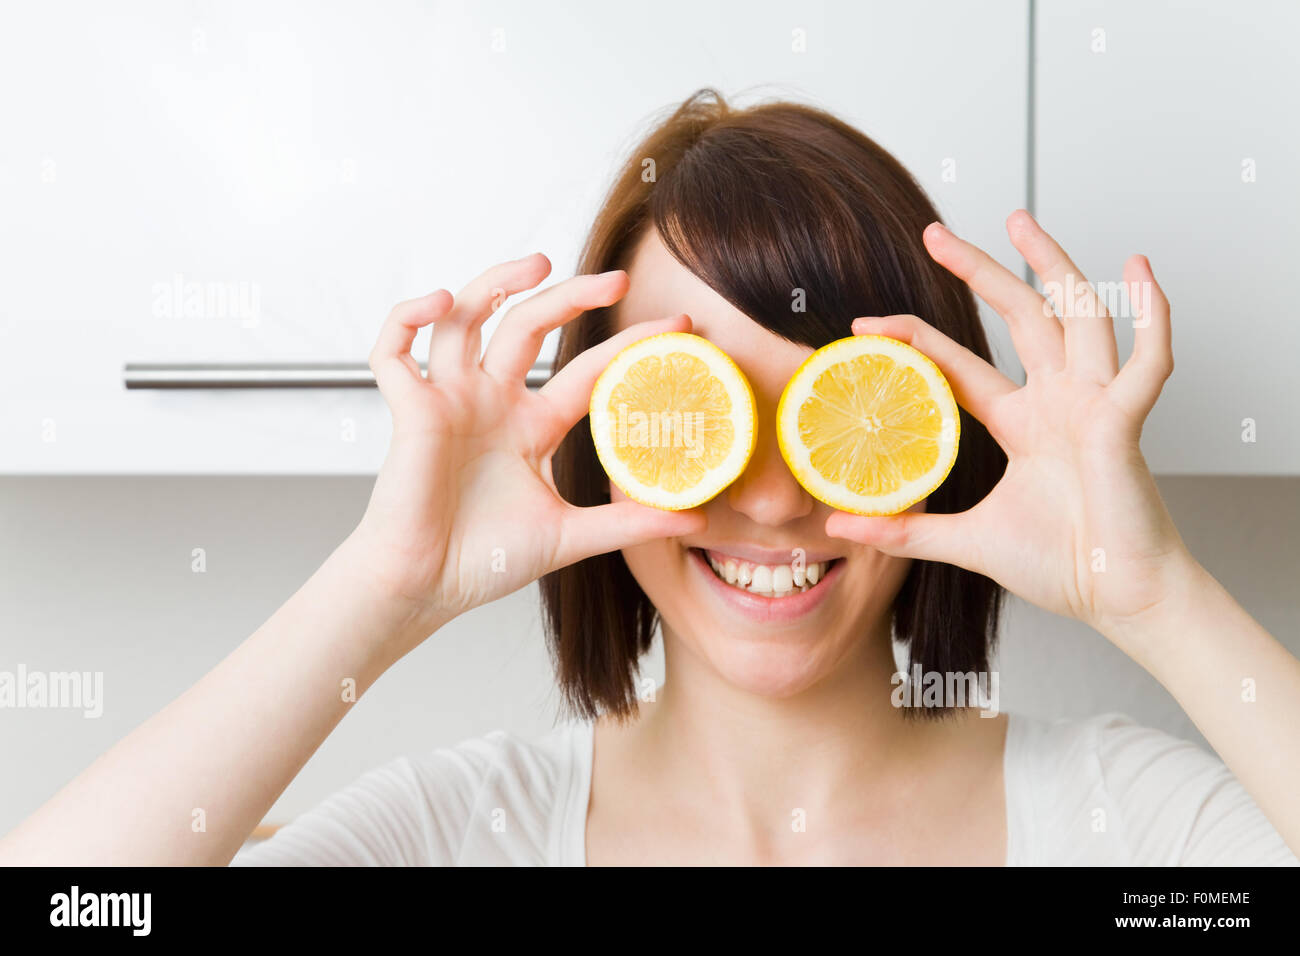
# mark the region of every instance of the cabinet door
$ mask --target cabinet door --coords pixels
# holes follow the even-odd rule
[[[0,125],[6,132],[0,159],[0,329],[0,473],[365,473],[377,469],[387,443],[389,418],[375,390],[126,391],[121,378],[127,362],[364,362],[378,326],[394,302],[444,286],[454,290],[490,263],[541,250],[555,263],[554,280],[571,273],[586,229],[617,163],[654,114],[700,87],[809,100],[842,115],[897,153],[931,192],[953,225],[1012,262],[1000,223],[1025,198],[1027,35],[1026,4],[795,2],[494,4],[246,2],[198,6],[162,1],[109,5],[86,2],[12,5],[0,30]],[[1011,355],[995,322],[1000,354]]]
[[[1300,250],[1300,194],[1295,177],[1300,144],[1300,61],[1293,50],[1300,31],[1300,5],[1281,2],[1111,2],[1036,5],[1036,208],[1091,280],[1119,284],[1124,260],[1134,252],[1146,253],[1172,304],[1175,371],[1147,425],[1142,445],[1154,470],[1167,474],[1295,474],[1300,471],[1300,411],[1291,364],[1300,353],[1300,324],[1295,321],[1288,285]],[[1132,321],[1116,322],[1122,359],[1132,346]]]

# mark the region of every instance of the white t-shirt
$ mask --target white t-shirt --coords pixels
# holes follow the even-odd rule
[[[1122,714],[1110,713],[1082,721],[1047,721],[1010,714],[1004,757],[1008,840],[1006,865],[1297,865],[1298,860],[1223,763],[1194,744],[1158,730],[1141,727]],[[402,757],[370,772],[280,830],[271,839],[241,850],[231,865],[584,865],[586,820],[592,764],[592,724],[567,723],[532,743],[501,731],[414,757]]]

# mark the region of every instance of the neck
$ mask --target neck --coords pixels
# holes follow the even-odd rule
[[[771,818],[771,812],[789,813],[789,806],[830,805],[838,794],[853,793],[897,777],[897,772],[917,760],[927,738],[925,728],[904,720],[903,712],[891,704],[892,676],[896,669],[886,620],[824,679],[793,694],[757,694],[729,682],[665,628],[666,678],[655,703],[642,704],[641,741],[650,760],[677,779],[692,779],[692,784],[741,815]]]

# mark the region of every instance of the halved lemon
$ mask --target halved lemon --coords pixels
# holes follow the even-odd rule
[[[717,495],[743,473],[756,443],[756,413],[753,392],[742,372],[723,351],[699,336],[676,331],[642,339],[621,351],[598,378],[591,397],[590,422],[597,455],[608,476],[629,498],[664,510],[683,510],[701,505]]]
[[[933,361],[912,346],[884,336],[868,335],[837,340],[815,352],[800,367],[785,388],[777,410],[778,443],[784,459],[800,484],[815,498],[839,510],[865,515],[887,515],[902,512],[934,491],[944,481],[956,460],[960,427],[958,409],[949,384]]]

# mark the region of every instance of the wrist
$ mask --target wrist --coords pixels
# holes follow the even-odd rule
[[[328,558],[320,572],[337,592],[346,595],[366,624],[363,630],[367,639],[392,663],[451,620],[456,615],[441,611],[423,594],[418,593],[386,572],[374,546],[367,538],[363,528],[357,528]]]
[[[1184,548],[1162,563],[1159,574],[1158,598],[1136,612],[1104,619],[1095,628],[1122,650],[1150,670],[1152,663],[1161,659],[1178,643],[1189,614],[1194,614],[1197,603],[1221,587],[1211,574]]]

